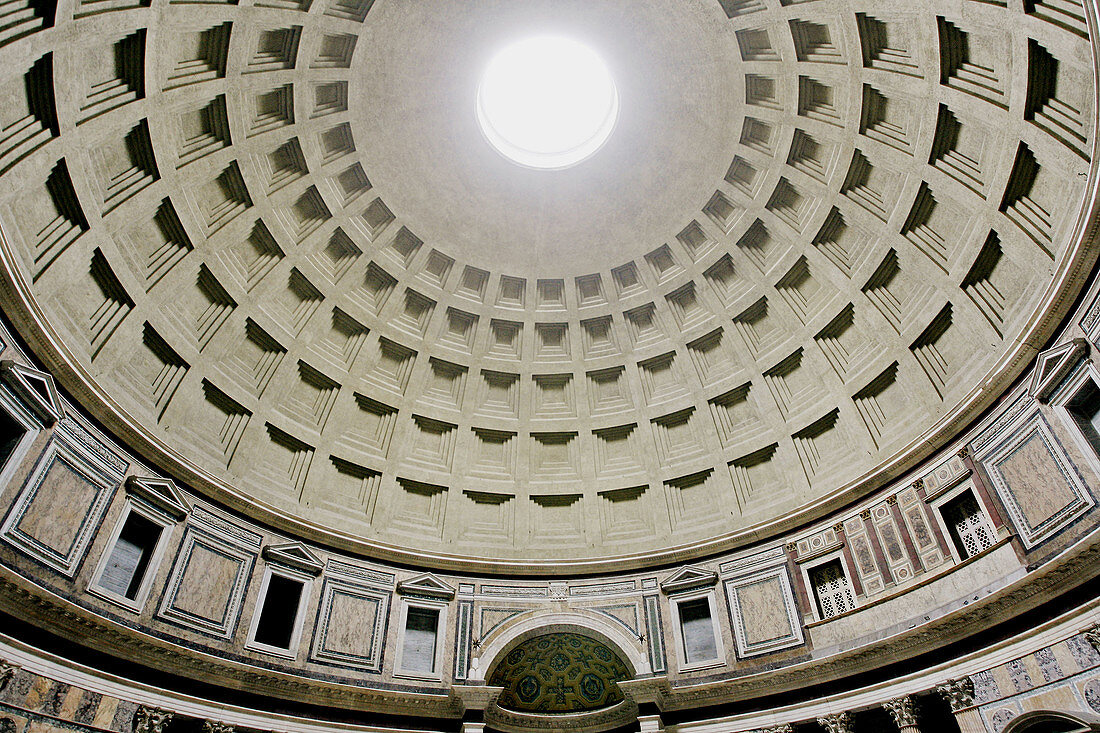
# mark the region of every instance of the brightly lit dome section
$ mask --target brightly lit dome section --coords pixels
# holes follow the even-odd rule
[[[619,95],[608,68],[597,54],[579,42],[559,36],[540,36],[513,43],[499,52],[488,65],[479,87],[477,97],[477,116],[482,131],[493,147],[507,158],[521,165],[542,169],[560,169],[574,165],[588,158],[600,149],[613,131],[619,113]]]

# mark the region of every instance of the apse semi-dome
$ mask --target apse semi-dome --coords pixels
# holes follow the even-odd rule
[[[1095,92],[1083,19],[1059,21],[988,2],[873,3],[637,0],[625,18],[617,4],[569,1],[510,3],[269,0],[215,3],[110,0],[71,6],[82,32],[63,39],[61,19],[29,16],[42,30],[0,50],[9,73],[3,122],[18,131],[0,141],[0,221],[8,312],[30,347],[85,409],[162,471],[238,512],[328,546],[431,566],[530,572],[667,563],[753,542],[849,503],[914,465],[986,408],[1035,355],[1073,301],[1092,256],[1083,245],[1089,209]],[[496,152],[478,126],[477,91],[494,54],[525,38],[567,38],[601,58],[613,79],[618,116],[599,152],[578,165],[550,172],[516,164]]]

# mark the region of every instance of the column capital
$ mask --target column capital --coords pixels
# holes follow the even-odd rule
[[[953,713],[974,706],[974,689],[972,680],[968,677],[962,678],[949,680],[936,686],[936,691],[940,693],[949,704]]]
[[[913,727],[917,725],[914,702],[911,696],[906,695],[901,697],[889,700],[883,703],[882,707],[886,709],[893,719],[898,728]]]
[[[153,707],[139,706],[133,717],[132,728],[135,733],[163,733],[163,729],[166,724],[172,720],[174,713],[163,709]]]
[[[203,724],[203,733],[235,733],[235,726],[223,722],[211,720],[205,720]]]
[[[19,665],[14,664],[0,658],[0,690],[4,689],[14,676],[15,672],[20,669]]]
[[[853,733],[851,718],[848,712],[842,712],[816,718],[818,723],[829,733]]]
[[[1096,651],[1100,654],[1100,624],[1097,624],[1081,632],[1086,641],[1091,644]]]
[[[761,729],[760,733],[793,733],[793,726],[788,723],[773,726]]]

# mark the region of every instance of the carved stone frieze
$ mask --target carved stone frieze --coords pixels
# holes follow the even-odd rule
[[[974,705],[974,689],[972,680],[968,677],[949,680],[937,686],[936,689],[949,704],[953,712],[958,712]]]
[[[788,723],[761,729],[760,733],[793,733],[793,726]]]

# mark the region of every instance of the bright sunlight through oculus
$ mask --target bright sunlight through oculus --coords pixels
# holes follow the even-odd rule
[[[542,36],[519,41],[501,50],[488,65],[477,92],[477,118],[486,139],[504,156],[521,165],[543,169],[560,169],[576,164],[592,155],[606,142],[616,124],[619,108],[618,92],[605,64],[592,50],[574,40],[553,36]]]

